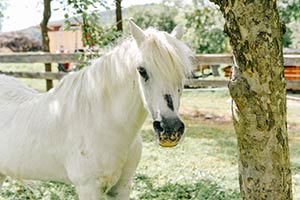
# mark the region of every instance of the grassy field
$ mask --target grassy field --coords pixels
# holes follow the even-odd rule
[[[133,188],[131,196],[131,200],[184,200],[188,199],[207,200],[240,200],[239,191],[237,165],[237,146],[235,134],[232,125],[230,107],[231,101],[227,90],[211,92],[201,92],[197,91],[191,92],[184,92],[180,112],[185,122],[187,127],[184,141],[177,147],[169,149],[159,147],[155,142],[155,138],[153,133],[150,118],[145,124],[142,130],[143,142],[144,147],[142,158],[133,181]],[[0,199],[7,200],[39,199],[48,200],[72,200],[77,198],[73,187],[58,183],[33,181],[13,180],[8,178],[4,184]],[[292,101],[288,100],[288,121],[290,140],[291,163],[292,167],[294,199],[300,199],[300,102]]]

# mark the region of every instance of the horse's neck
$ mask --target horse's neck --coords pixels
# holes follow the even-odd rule
[[[113,121],[119,121],[125,129],[132,128],[131,132],[134,133],[138,130],[143,123],[147,114],[147,112],[143,105],[143,104],[139,87],[138,78],[135,67],[131,67],[137,65],[131,62],[130,64],[131,66],[127,66],[128,63],[116,60],[114,62],[101,66],[95,66],[94,71],[98,67],[101,69],[97,71],[100,77],[98,77],[101,85],[101,90],[99,102],[101,102],[101,110],[109,114]],[[114,59],[108,57],[109,58],[102,58],[110,61]],[[107,55],[113,57],[118,55],[111,54],[112,55]],[[132,61],[136,58],[131,58]],[[121,60],[121,57],[118,58]]]
[[[115,60],[114,61],[113,56],[119,56],[112,53],[107,55],[99,60],[93,63],[93,65],[79,72],[70,75],[63,80],[58,87],[53,90],[51,99],[54,101],[58,101],[62,106],[62,112],[63,118],[72,118],[76,121],[80,120],[82,122],[86,120],[98,120],[107,121],[107,123],[119,123],[119,126],[124,126],[124,128],[128,134],[135,134],[141,126],[145,119],[147,113],[143,105],[141,97],[137,78],[137,74],[134,68],[130,66],[126,66],[126,62],[121,63],[121,61]],[[122,71],[117,68],[123,67]],[[122,135],[125,137],[131,137],[129,136]],[[100,129],[102,127],[94,127]]]

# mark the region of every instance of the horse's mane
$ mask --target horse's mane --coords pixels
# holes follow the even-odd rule
[[[56,96],[64,96],[64,98],[72,97],[72,99],[77,98],[83,97],[90,98],[95,98],[99,95],[109,97],[113,94],[109,94],[117,87],[123,87],[125,86],[118,83],[126,81],[133,77],[130,74],[135,73],[134,68],[137,62],[138,51],[136,46],[134,42],[130,39],[125,41],[121,45],[116,47],[112,50],[106,53],[99,58],[92,61],[91,62],[90,66],[86,67],[79,71],[71,73],[65,76],[61,81],[53,90],[49,92]]]
[[[143,42],[141,47],[139,48],[134,40],[131,37],[124,41],[121,45],[117,46],[112,50],[92,62],[90,66],[85,68],[78,72],[65,76],[56,88],[54,88],[52,93],[55,93],[66,97],[71,95],[73,100],[75,95],[83,92],[86,94],[81,96],[90,97],[98,94],[102,95],[105,94],[107,98],[110,96],[110,92],[115,86],[124,87],[124,85],[120,85],[119,82],[125,83],[133,78],[132,73],[135,73],[136,68],[145,63],[138,63],[142,60],[149,65],[148,66],[144,66],[154,74],[168,81],[175,82],[182,81],[186,75],[191,72],[191,56],[193,55],[187,46],[182,42],[176,39],[167,33],[158,31],[151,28],[144,31],[147,35],[147,39]],[[144,56],[142,58],[140,50]]]

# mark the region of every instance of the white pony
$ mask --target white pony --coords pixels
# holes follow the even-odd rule
[[[34,180],[57,181],[75,185],[76,191],[80,200],[98,200],[103,198],[112,199],[129,199],[131,180],[140,159],[142,146],[141,139],[138,133],[147,115],[147,109],[151,114],[154,121],[153,126],[161,146],[171,147],[176,145],[184,131],[184,125],[178,115],[179,101],[185,76],[191,69],[191,51],[180,41],[175,38],[182,34],[181,28],[177,28],[170,34],[150,29],[144,31],[130,20],[131,31],[133,38],[127,40],[113,50],[94,61],[92,65],[78,72],[68,75],[53,89],[46,93],[38,93],[15,79],[5,76],[0,76],[0,187],[6,176]]]

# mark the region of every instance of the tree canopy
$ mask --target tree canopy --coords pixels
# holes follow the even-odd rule
[[[223,32],[223,18],[217,7],[211,4],[208,6],[204,6],[203,0],[193,3],[193,6],[188,6],[184,7],[181,3],[176,1],[171,4],[171,2],[166,0],[164,4],[156,4],[145,6],[141,10],[141,6],[136,6],[129,8],[131,14],[139,26],[143,28],[152,27],[168,32],[171,32],[178,23],[184,24],[186,31],[183,40],[197,53],[218,53],[226,51],[227,47],[226,36]]]
[[[134,18],[136,23],[143,28],[152,27],[169,32],[179,23],[185,24],[185,33],[182,39],[197,53],[216,53],[231,52],[229,45],[228,39],[223,30],[224,19],[218,7],[206,0],[193,0],[193,4],[185,4],[180,0],[164,0],[159,4],[138,5],[127,8],[122,7],[122,20],[125,21],[130,17]],[[97,46],[102,47],[113,44],[122,34],[117,29],[114,13],[115,5],[116,1],[108,3],[108,1],[102,0],[68,0],[68,1],[54,0],[61,3],[61,9],[65,11],[65,18],[68,19],[72,16],[76,16],[83,31],[83,41],[86,46]],[[278,0],[278,6],[282,22],[285,24],[285,32],[283,40],[284,47],[295,48],[300,48],[300,5],[298,0]],[[0,29],[1,27],[1,20],[3,20],[3,11],[6,7],[6,0],[0,0]],[[69,29],[71,25],[70,21],[66,20],[65,29]],[[127,23],[123,23],[125,35],[128,33]]]
[[[129,11],[137,24],[142,28],[154,27],[160,30],[168,32],[171,32],[176,25],[175,18],[178,12],[176,8],[171,7],[161,4],[153,4],[151,5],[146,6],[142,9],[141,10],[141,6],[135,6],[131,7]]]
[[[285,25],[285,30],[286,32],[283,37],[283,41],[284,47],[299,48],[300,48],[300,31],[299,33],[300,27],[300,6],[299,1],[295,0],[280,0],[278,4],[280,16],[281,16],[282,20]]]
[[[104,9],[109,9],[108,2],[104,0],[68,0],[67,2],[61,1],[63,8],[66,12],[65,17],[67,19],[65,25],[65,29],[69,29],[71,24],[68,19],[70,15],[69,13],[75,16],[80,16],[80,20],[77,20],[80,22],[83,33],[83,41],[85,45],[90,46],[97,46],[101,47],[105,46],[109,44],[115,40],[120,36],[120,32],[117,31],[117,27],[112,26],[109,28],[104,28],[102,24],[99,23],[99,19],[100,15],[99,14],[101,9],[106,8]]]
[[[6,9],[7,5],[7,1],[5,0],[0,0],[0,31],[2,27],[2,24],[4,16],[4,12],[2,12]]]
[[[223,29],[224,20],[221,13],[215,5],[205,3],[204,0],[194,1],[193,6],[185,11],[184,15],[184,19],[186,26],[187,30],[184,39],[190,46],[190,47],[194,49],[196,53],[221,53],[227,51],[229,47],[227,45],[225,32],[224,34]]]

